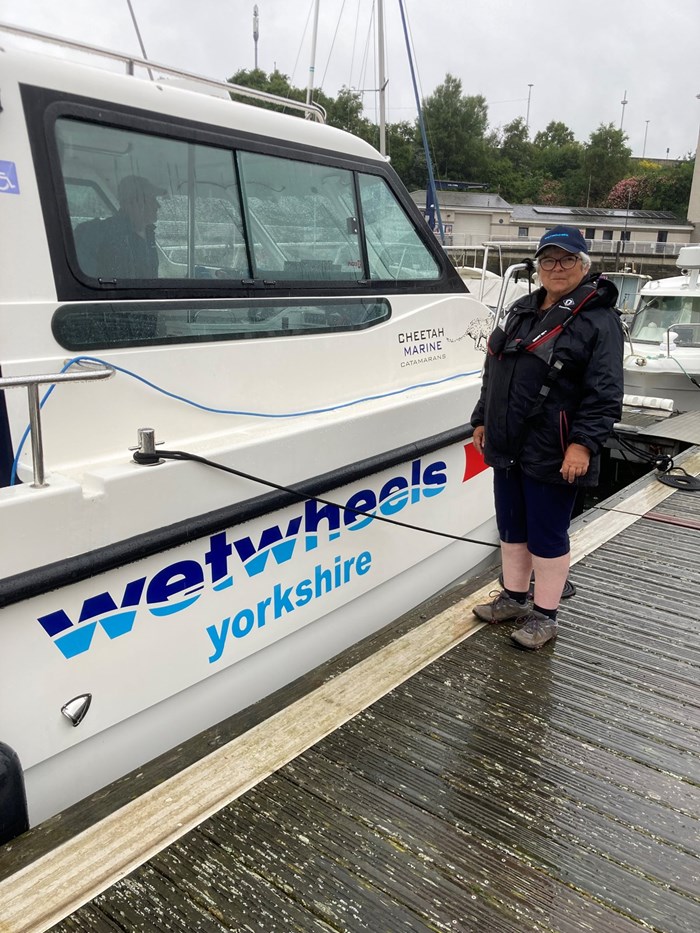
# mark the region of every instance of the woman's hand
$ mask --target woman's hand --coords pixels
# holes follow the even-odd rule
[[[484,426],[481,425],[474,428],[473,437],[473,445],[477,452],[483,456],[484,448],[484,441],[485,433]]]
[[[586,446],[572,442],[567,448],[560,471],[563,477],[567,482],[572,483],[587,473],[591,456],[591,452]]]

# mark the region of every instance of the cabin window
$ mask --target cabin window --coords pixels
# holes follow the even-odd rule
[[[292,280],[333,281],[366,279],[361,254],[360,235],[352,172],[337,167],[274,157],[241,151],[238,156],[252,249],[253,272],[254,278]]]
[[[353,298],[224,300],[97,302],[84,302],[65,305],[56,310],[52,320],[52,331],[60,346],[72,351],[91,351],[131,346],[141,346],[301,335],[362,330],[388,319],[391,315],[391,306],[385,298]]]
[[[241,217],[235,162],[232,151],[62,117],[55,123],[77,265],[86,278],[119,285],[132,280],[226,278],[249,278],[250,272]]]
[[[58,106],[49,124],[54,131],[56,173],[45,183],[44,202],[49,204],[58,181],[57,209],[47,222],[60,305],[52,319],[53,336],[65,350],[86,351],[124,347],[358,331],[391,318],[390,300],[372,293],[411,284],[432,292],[447,271],[427,232],[395,192],[380,166],[338,154],[307,151],[294,144],[239,136],[216,126],[189,139],[182,123],[169,125],[112,109],[77,103],[68,114]]]
[[[666,337],[669,331],[675,334],[676,346],[700,346],[700,298],[692,296],[667,296],[661,295],[643,299],[635,317],[631,333],[632,340],[656,343],[672,338]]]
[[[427,280],[440,278],[440,269],[426,246],[421,240],[414,226],[399,204],[385,181],[379,177],[362,174],[358,177],[369,263],[370,279],[375,280]]]
[[[87,286],[119,289],[164,286],[218,290],[227,283],[239,289],[299,282],[356,285],[373,281],[434,281],[440,279],[443,269],[384,178],[334,165],[217,145],[94,122],[83,117],[65,116],[55,119],[56,140],[73,242],[68,258],[73,274]]]

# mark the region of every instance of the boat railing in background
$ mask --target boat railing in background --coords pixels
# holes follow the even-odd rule
[[[252,88],[213,79],[166,65],[141,57],[118,52],[75,40],[68,39],[2,22],[0,22],[0,31],[72,49],[114,61],[120,62],[126,66],[127,74],[134,75],[137,67],[145,69],[154,81],[153,72],[189,81],[203,88],[222,91],[242,97],[246,97],[283,107],[301,111],[308,117],[322,123],[326,121],[326,113],[322,105],[290,99]]]
[[[623,257],[632,255],[643,256],[676,257],[687,243],[660,242],[641,240],[619,240],[596,239],[590,240],[589,253],[593,255],[598,254],[619,255]],[[483,234],[465,234],[452,234],[446,237],[445,249],[450,253],[466,250],[480,250],[498,245],[505,249],[518,249],[524,253],[535,252],[539,240],[515,236],[501,235],[492,239],[485,238]]]
[[[11,388],[26,388],[28,397],[29,420],[33,467],[33,487],[46,487],[45,477],[43,443],[41,425],[41,405],[39,399],[39,386],[71,382],[84,382],[107,378],[115,374],[113,369],[107,367],[69,372],[0,378],[0,390],[5,390]]]
[[[527,261],[510,265],[503,275],[498,299],[494,315],[493,330],[500,325],[506,303],[506,298],[509,285],[517,273],[522,271],[532,273],[534,267],[532,262],[528,259]]]

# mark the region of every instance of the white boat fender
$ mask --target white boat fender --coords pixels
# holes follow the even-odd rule
[[[0,846],[25,832],[29,829],[29,822],[26,795],[22,770],[18,756],[14,750],[7,744],[0,742]]]

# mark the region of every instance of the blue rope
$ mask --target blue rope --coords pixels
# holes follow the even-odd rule
[[[477,374],[479,370],[466,373],[460,373],[440,379],[417,384],[383,393],[356,399],[336,405],[294,412],[270,413],[218,408],[207,406],[168,390],[125,368],[99,358],[90,356],[78,356],[68,361],[59,372],[64,373],[73,365],[83,362],[88,362],[100,364],[135,379],[152,389],[168,397],[203,411],[217,414],[276,419],[293,418],[345,409],[362,403],[391,397],[409,391],[438,385]],[[15,485],[18,463],[25,443],[30,431],[28,424],[20,441],[12,466],[9,485]],[[57,384],[52,384],[41,399],[40,410],[44,406]]]

